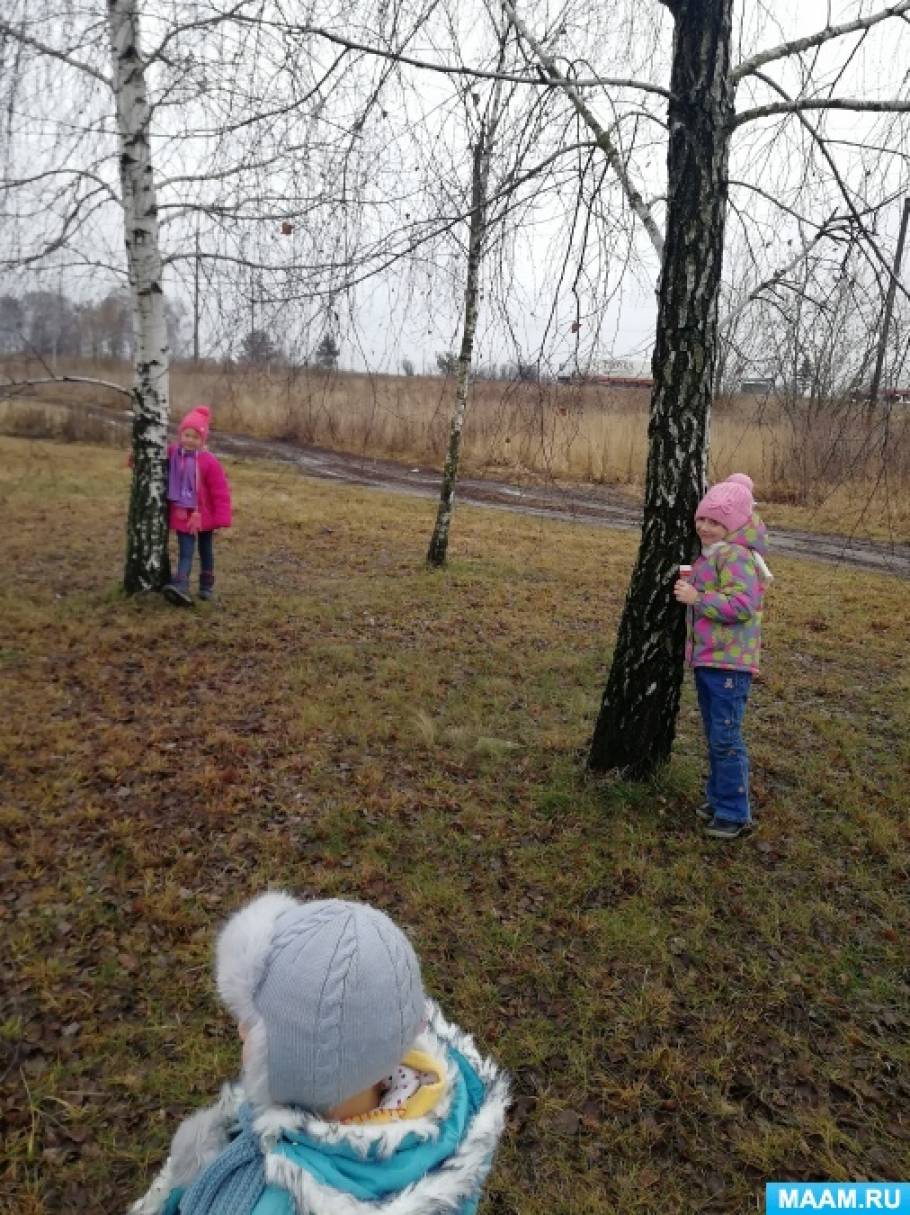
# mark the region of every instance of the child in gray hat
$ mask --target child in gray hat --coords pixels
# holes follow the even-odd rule
[[[437,1006],[424,996],[419,963],[410,942],[385,914],[369,905],[333,899],[302,903],[283,893],[269,893],[254,900],[227,921],[216,947],[216,978],[220,996],[236,1018],[243,1043],[242,1076],[237,1083],[224,1085],[218,1102],[184,1121],[175,1134],[168,1159],[146,1195],[131,1207],[131,1215],[374,1215],[473,1215],[504,1124],[508,1103],[508,1083],[494,1063],[480,1055],[469,1036],[445,1021]]]

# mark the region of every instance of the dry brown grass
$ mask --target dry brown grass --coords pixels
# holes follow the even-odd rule
[[[881,409],[872,421],[858,403],[767,400],[744,396],[717,402],[712,417],[712,480],[742,469],[752,474],[763,500],[799,508],[788,523],[824,529],[902,536],[910,529],[910,408]],[[439,466],[446,446],[453,382],[439,377],[375,375],[278,368],[271,372],[245,368],[181,364],[172,369],[172,396],[175,414],[197,400],[212,403],[218,429]],[[483,380],[475,383],[463,437],[462,471],[520,479],[529,477],[641,487],[646,463],[648,392],[594,385],[527,384]],[[118,395],[78,385],[37,389],[39,400],[92,400],[121,405]],[[21,401],[6,405],[0,424],[9,433],[27,434],[61,425],[30,421]],[[94,368],[103,378],[129,381],[125,368]],[[98,440],[99,434],[65,434],[61,437]],[[92,374],[84,365],[71,370]]]
[[[445,573],[425,568],[434,503],[303,478],[287,467],[227,458],[238,524],[217,542],[220,602],[180,614],[156,596],[125,601],[118,593],[128,475],[118,451],[0,438],[0,657],[0,1123],[0,1212],[25,1215],[123,1211],[161,1162],[178,1119],[211,1099],[239,1064],[239,1040],[212,987],[211,950],[216,925],[245,898],[270,886],[374,901],[413,931],[431,993],[513,1074],[516,1102],[481,1215],[738,1215],[759,1209],[765,1180],[910,1176],[910,902],[910,827],[905,810],[910,744],[905,583],[778,558],[765,632],[765,670],[747,714],[758,834],[731,847],[703,840],[692,812],[702,796],[704,742],[688,680],[673,761],[651,785],[588,780],[581,768],[636,544],[634,535],[468,508],[459,511],[456,555]]]

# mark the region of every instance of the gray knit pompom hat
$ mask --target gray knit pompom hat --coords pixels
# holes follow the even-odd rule
[[[404,934],[382,911],[365,904],[332,899],[301,903],[285,894],[273,893],[258,897],[234,915],[223,928],[216,946],[216,979],[221,997],[248,1034],[245,1076],[256,1104],[296,1105],[323,1114],[391,1073],[414,1043],[425,1018],[425,1001],[418,958]]]

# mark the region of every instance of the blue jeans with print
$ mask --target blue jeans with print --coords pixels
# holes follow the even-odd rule
[[[751,673],[697,666],[694,671],[697,695],[709,751],[709,776],[706,788],[706,799],[717,818],[738,823],[749,822],[751,818],[749,799],[749,761],[741,729],[752,680]]]

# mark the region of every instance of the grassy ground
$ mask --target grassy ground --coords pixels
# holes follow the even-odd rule
[[[238,527],[218,542],[221,604],[180,613],[158,600],[125,602],[117,592],[127,478],[120,453],[0,438],[2,533],[0,892],[4,1151],[0,1209],[22,1215],[119,1210],[143,1188],[178,1118],[210,1097],[238,1062],[238,1042],[211,989],[212,929],[244,899],[268,886],[372,900],[413,929],[431,992],[513,1072],[517,1106],[482,1208],[485,1215],[593,1215],[759,1211],[765,1179],[910,1177],[910,970],[907,587],[895,580],[777,559],[767,627],[766,675],[749,712],[759,832],[734,846],[703,842],[693,824],[703,771],[702,744],[688,687],[674,762],[652,787],[586,780],[579,757],[592,723],[633,552],[633,537],[464,508],[457,513],[450,570],[431,574],[423,564],[433,504],[305,480],[275,465],[230,462]]]

